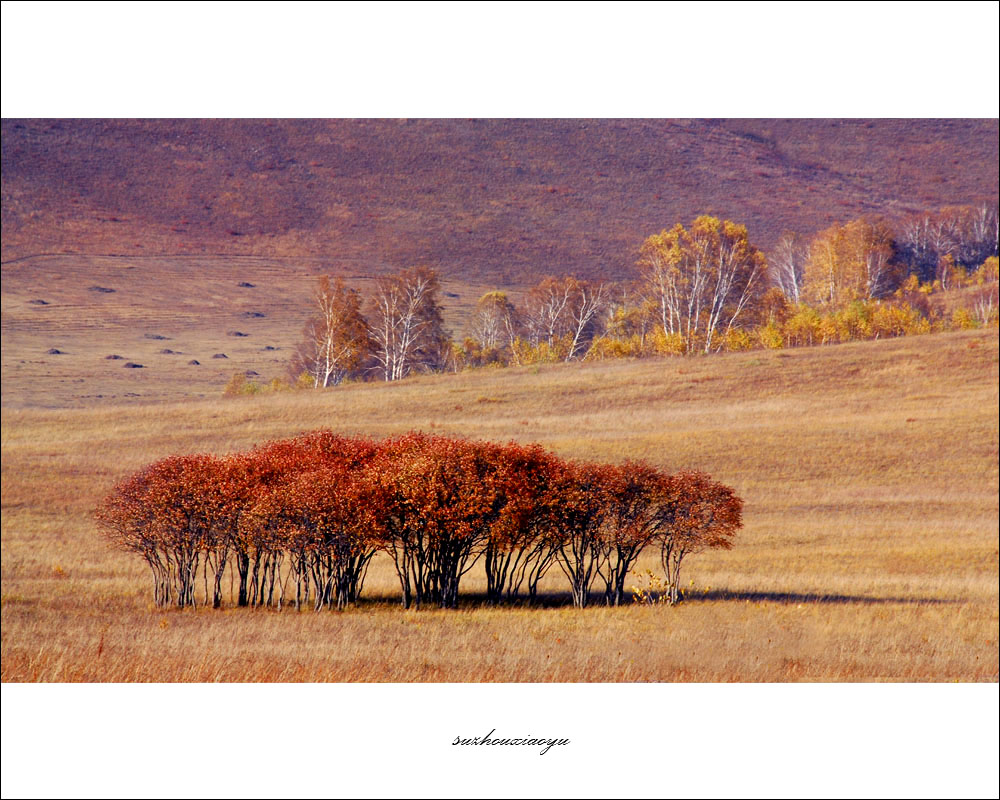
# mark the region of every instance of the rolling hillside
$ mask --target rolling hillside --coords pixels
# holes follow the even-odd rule
[[[533,282],[542,274],[566,271],[582,276],[614,278],[628,275],[643,237],[706,211],[747,223],[753,241],[767,249],[785,229],[809,235],[829,224],[864,214],[897,214],[997,197],[998,123],[994,120],[3,120],[3,261],[45,253],[100,255],[241,255],[320,259],[337,269],[366,274],[424,262],[453,278],[511,285]]]

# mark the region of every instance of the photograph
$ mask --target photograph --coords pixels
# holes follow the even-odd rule
[[[426,714],[435,756],[479,770],[597,756],[594,728],[623,739],[648,706],[656,736],[691,743],[737,722],[720,717],[723,684],[742,692],[736,702],[759,708],[777,695],[775,731],[801,702],[911,705],[884,685],[926,685],[931,710],[997,701],[998,645],[998,385],[1000,121],[992,114],[890,113],[831,102],[831,112],[715,100],[707,115],[688,103],[558,105],[544,95],[525,105],[436,102],[233,107],[211,95],[192,106],[85,103],[5,108],[2,123],[2,681],[14,709],[14,685],[57,685],[45,700],[95,707],[112,691],[122,720],[150,726],[185,704],[167,728],[206,744],[235,723],[292,746],[300,714],[309,740],[332,724],[343,748],[350,719],[376,712],[362,729],[386,733],[402,720],[417,739]],[[330,4],[371,18],[390,4]],[[970,786],[997,786],[996,758]],[[594,704],[569,714],[555,714],[547,703]],[[480,14],[523,4],[468,4]],[[995,3],[965,9],[996,20]]]

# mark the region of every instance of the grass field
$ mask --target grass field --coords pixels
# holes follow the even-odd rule
[[[2,679],[9,681],[997,681],[998,671],[998,335],[994,329],[820,348],[693,358],[497,370],[412,378],[393,385],[357,384],[325,392],[54,409],[7,403],[2,422]],[[395,573],[384,558],[372,565],[361,606],[343,613],[230,610],[154,611],[146,567],[132,557],[112,551],[99,539],[90,512],[116,480],[161,455],[197,451],[225,452],[318,426],[351,433],[385,434],[417,429],[501,440],[538,441],[564,456],[610,460],[641,457],[667,469],[700,468],[736,488],[746,501],[745,524],[733,550],[694,556],[685,571],[694,582],[680,607],[570,608],[558,574],[550,573],[543,607],[490,609],[482,605],[483,578],[474,572],[462,583],[467,597],[460,610],[405,612],[398,606]],[[651,552],[638,569],[657,568]]]

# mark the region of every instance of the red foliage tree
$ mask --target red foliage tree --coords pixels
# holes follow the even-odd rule
[[[495,460],[496,484],[502,497],[500,512],[490,530],[484,553],[484,563],[487,580],[487,592],[490,602],[496,603],[505,597],[508,601],[516,598],[525,582],[531,599],[537,595],[538,583],[555,560],[550,521],[551,509],[558,500],[553,479],[557,474],[559,460],[538,445],[524,446],[511,443],[494,449],[490,454]]]
[[[297,609],[308,595],[311,584],[315,610],[335,606],[338,610],[358,600],[368,565],[381,543],[380,487],[368,480],[367,471],[350,469],[341,464],[326,466],[292,474],[259,494],[247,517],[248,527],[254,528],[259,539],[272,545],[275,553],[288,555],[290,563],[288,573],[295,581],[295,603]],[[278,607],[284,597],[284,582],[279,582]],[[273,602],[273,584],[268,584],[268,603]]]
[[[555,554],[555,561],[569,580],[573,603],[578,609],[588,605],[592,586],[598,576],[605,554],[602,528],[608,513],[611,476],[608,466],[594,463],[563,462],[557,469],[552,481],[551,490],[554,501],[547,508],[547,539]]]
[[[731,549],[733,537],[742,525],[742,501],[731,488],[712,480],[706,473],[691,471],[671,475],[663,484],[655,539],[661,545],[661,560],[667,582],[669,603],[677,603],[680,598],[679,581],[682,562],[686,556],[712,548]]]
[[[491,454],[495,445],[414,433],[388,441],[383,450],[383,457],[374,465],[374,479],[387,488],[384,522],[387,536],[386,550],[393,558],[400,580],[404,607],[430,602],[453,608],[457,606],[459,582],[479,557],[503,508],[504,496]]]
[[[225,546],[219,540],[225,536],[225,518],[230,497],[227,487],[224,462],[209,455],[170,456],[155,463],[118,485],[99,507],[96,516],[106,535],[117,545],[141,554],[154,573],[154,600],[159,606],[174,604],[180,607],[196,605],[195,589],[199,565],[209,552],[218,556]],[[207,558],[205,576],[207,601]]]
[[[253,450],[242,458],[246,469],[247,505],[250,512],[239,526],[235,541],[236,559],[240,582],[239,605],[273,604],[275,588],[279,594],[279,605],[283,596],[284,584],[279,578],[284,556],[292,545],[290,569],[296,580],[296,606],[309,597],[311,585],[317,588],[316,607],[321,608],[331,602],[329,577],[337,573],[337,608],[356,600],[365,567],[371,557],[351,556],[363,560],[350,569],[341,559],[334,566],[331,558],[332,540],[324,545],[323,534],[329,534],[337,513],[346,513],[342,507],[349,497],[356,507],[361,500],[354,496],[367,465],[379,450],[377,444],[368,439],[343,437],[326,429],[268,443]],[[371,514],[356,510],[357,520],[372,520]],[[345,570],[354,576],[353,590],[345,575]],[[308,503],[304,511],[295,507],[295,503]]]
[[[605,581],[605,600],[608,605],[620,605],[625,597],[625,583],[627,575],[644,549],[653,541],[658,529],[663,488],[668,477],[648,464],[628,462],[621,465],[606,467],[604,473],[606,511],[601,539],[602,557],[598,564],[598,572]]]

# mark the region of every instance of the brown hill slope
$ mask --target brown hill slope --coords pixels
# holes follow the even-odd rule
[[[501,284],[523,283],[549,271],[618,277],[629,271],[644,236],[707,211],[747,223],[754,241],[767,248],[786,228],[809,234],[830,223],[866,213],[894,214],[997,196],[998,123],[991,120],[3,120],[3,260],[43,253],[126,254],[219,254],[322,258],[364,274],[424,261],[457,278],[487,278]]]

